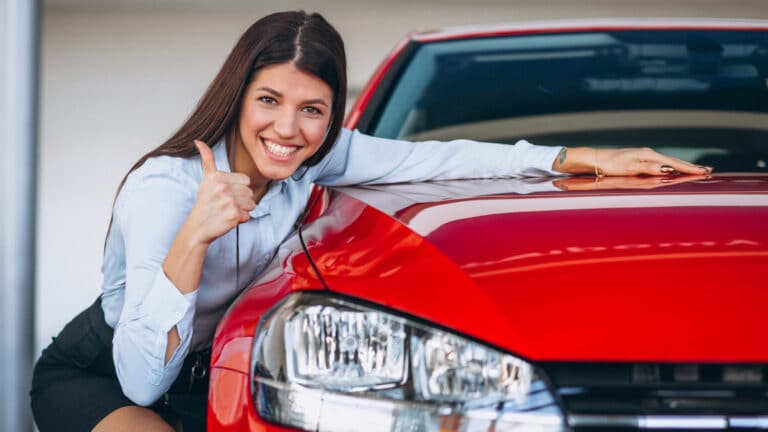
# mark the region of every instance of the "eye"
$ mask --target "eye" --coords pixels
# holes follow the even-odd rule
[[[277,104],[277,100],[272,97],[268,96],[262,96],[258,98],[258,100],[266,104],[271,105],[275,105]]]
[[[302,110],[310,114],[315,115],[320,115],[324,114],[317,108],[313,106],[307,106]]]

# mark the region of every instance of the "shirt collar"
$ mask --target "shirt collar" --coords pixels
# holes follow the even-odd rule
[[[270,214],[274,197],[283,193],[286,185],[284,180],[279,181],[274,181],[270,183],[266,192],[257,205],[250,213],[252,218],[258,218]]]

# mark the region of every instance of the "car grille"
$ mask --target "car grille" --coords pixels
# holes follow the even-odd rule
[[[568,425],[575,431],[653,430],[662,431],[768,430],[768,365],[758,364],[619,364],[550,363],[541,365],[562,404]]]

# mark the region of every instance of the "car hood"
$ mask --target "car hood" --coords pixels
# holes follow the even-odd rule
[[[616,189],[585,191],[560,191],[549,181],[470,181],[339,189],[328,192],[326,214],[303,228],[309,252],[329,290],[370,301],[491,344],[531,360],[552,361],[669,361],[768,362],[768,347],[765,343],[768,257],[768,176],[721,176],[715,178],[648,190]]]

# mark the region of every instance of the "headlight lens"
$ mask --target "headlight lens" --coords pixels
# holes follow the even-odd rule
[[[406,379],[406,334],[401,320],[379,313],[347,310],[332,306],[312,305],[295,311],[285,322],[285,346],[294,348],[286,351],[289,381],[309,386],[319,386],[323,388],[353,391],[394,387]]]
[[[295,294],[278,307],[260,328],[254,346],[252,371],[253,395],[257,410],[262,417],[273,422],[309,430],[326,431],[536,431],[560,431],[563,427],[562,415],[551,394],[528,362],[459,336],[345,300],[314,294]]]

